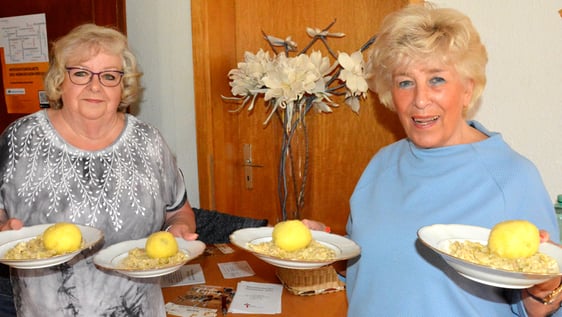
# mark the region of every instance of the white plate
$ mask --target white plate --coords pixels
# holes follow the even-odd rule
[[[81,232],[84,242],[84,246],[78,250],[73,252],[44,259],[20,260],[5,259],[5,254],[18,243],[30,240],[39,236],[49,227],[54,224],[44,224],[27,227],[24,227],[19,230],[10,230],[0,232],[0,262],[15,268],[22,269],[32,269],[43,268],[57,265],[69,261],[81,251],[92,247],[103,238],[103,234],[99,229],[87,226],[79,225],[77,224]]]
[[[420,228],[418,232],[418,236],[422,242],[442,256],[444,260],[460,274],[470,279],[480,283],[498,287],[516,289],[527,288],[537,284],[562,275],[562,273],[550,274],[544,274],[524,273],[492,268],[487,266],[473,263],[451,255],[449,253],[449,244],[455,241],[463,241],[467,240],[487,245],[490,229],[476,226],[453,224],[436,224]],[[562,268],[562,249],[555,245],[550,243],[541,243],[539,247],[539,252],[549,255],[557,261],[559,268]]]
[[[161,267],[153,269],[139,270],[141,269],[129,269],[120,267],[121,261],[127,256],[129,251],[135,248],[145,248],[145,246],[147,239],[132,240],[126,241],[112,245],[100,251],[94,258],[94,263],[98,266],[107,269],[117,271],[128,276],[138,278],[147,278],[160,276],[172,273],[177,270],[186,263],[201,255],[205,249],[205,244],[200,241],[187,241],[181,238],[176,238],[179,250],[188,256],[186,260],[180,263]]]
[[[272,235],[273,227],[261,227],[257,228],[248,228],[237,230],[230,235],[230,241],[235,245],[247,251],[252,253],[257,257],[266,262],[275,266],[280,267],[294,269],[314,269],[342,260],[352,258],[360,254],[360,247],[354,241],[339,235],[327,233],[322,231],[311,230],[313,239],[327,247],[335,251],[336,256],[335,259],[324,261],[302,261],[283,259],[258,253],[249,248],[247,244],[255,244],[264,242],[268,242],[272,240]]]

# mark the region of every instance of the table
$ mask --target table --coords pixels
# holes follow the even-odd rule
[[[219,250],[215,250],[212,255],[202,255],[187,264],[199,263],[203,270],[205,277],[206,284],[220,286],[235,288],[239,281],[247,281],[267,283],[276,283],[281,284],[275,273],[277,268],[259,259],[252,254],[233,245],[229,245],[235,252],[228,254],[222,254]],[[347,307],[347,303],[345,291],[311,296],[302,296],[294,295],[284,287],[282,297],[282,313],[274,315],[238,314],[228,313],[228,316],[289,316],[293,317],[308,316],[339,317],[346,317]],[[218,263],[237,261],[243,261],[247,261],[254,271],[256,275],[249,277],[238,278],[232,279],[224,279],[218,267]],[[188,290],[190,286],[178,286],[162,288],[163,296],[166,303],[171,301],[182,295]],[[167,315],[171,317],[174,315]]]

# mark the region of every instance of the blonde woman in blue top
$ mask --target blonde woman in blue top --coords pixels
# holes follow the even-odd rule
[[[396,112],[407,137],[380,150],[365,169],[350,200],[351,211],[347,226],[348,235],[359,244],[362,251],[360,256],[348,262],[347,276],[348,316],[545,316],[558,310],[562,296],[547,306],[530,296],[544,297],[560,285],[559,278],[522,290],[510,290],[479,284],[458,274],[437,255],[417,240],[417,231],[420,227],[437,223],[451,223],[481,226],[490,228],[498,222],[510,219],[526,219],[548,232],[554,241],[558,241],[558,230],[552,203],[535,166],[528,160],[510,148],[499,133],[489,131],[481,123],[465,119],[466,111],[477,102],[485,86],[487,53],[469,18],[456,10],[436,8],[429,5],[414,5],[389,15],[384,21],[371,51],[369,66],[372,77],[371,86],[383,104]]]

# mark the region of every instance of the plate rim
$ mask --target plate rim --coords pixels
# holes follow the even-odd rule
[[[93,247],[104,238],[104,233],[98,228],[82,224],[72,223],[79,227],[83,237],[86,235],[91,235],[95,237],[90,241],[85,241],[85,244],[75,251],[42,259],[6,259],[3,257],[8,250],[0,254],[0,263],[19,269],[34,269],[52,267],[69,261],[82,251]],[[30,240],[36,237],[49,227],[57,223],[48,223],[29,226],[25,226],[16,230],[8,230],[0,232],[0,242],[5,239],[8,240],[0,244],[0,248],[8,244],[16,243]]]
[[[512,271],[488,266],[471,262],[450,254],[446,251],[438,247],[437,243],[447,240],[470,240],[487,241],[487,237],[491,229],[480,226],[461,224],[445,224],[439,223],[420,227],[417,232],[417,236],[422,243],[442,257],[448,265],[452,267],[456,272],[470,279],[480,283],[498,287],[511,288],[525,288],[537,284],[535,281],[545,281],[562,275],[562,263],[555,258],[559,267],[559,273],[529,273]],[[518,281],[521,283],[498,282],[459,270],[457,264],[470,268],[474,268],[480,271],[489,271],[482,274],[498,273],[500,277]],[[486,234],[486,238],[462,237],[456,236],[450,233],[456,231],[460,228],[467,230],[471,230],[478,231],[480,235]],[[427,238],[427,231],[434,231],[437,229],[442,228],[447,230],[448,235],[441,237],[441,240],[436,243],[432,240]],[[543,242],[538,246],[543,251],[557,246],[548,242]],[[558,251],[562,256],[562,250]],[[451,264],[453,261],[458,263]]]

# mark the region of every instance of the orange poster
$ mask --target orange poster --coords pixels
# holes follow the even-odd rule
[[[36,111],[42,106],[48,106],[43,87],[43,78],[48,68],[48,50],[45,17],[44,13],[31,15],[0,18],[0,60],[2,68],[2,80],[4,88],[3,93],[7,108],[7,113],[31,113]]]
[[[48,62],[23,63],[17,64],[6,64],[5,61],[3,48],[0,48],[0,55],[2,62],[2,75],[4,87],[4,94],[7,107],[7,113],[32,113],[38,110],[41,105],[48,105],[43,87],[43,78],[48,68]]]

